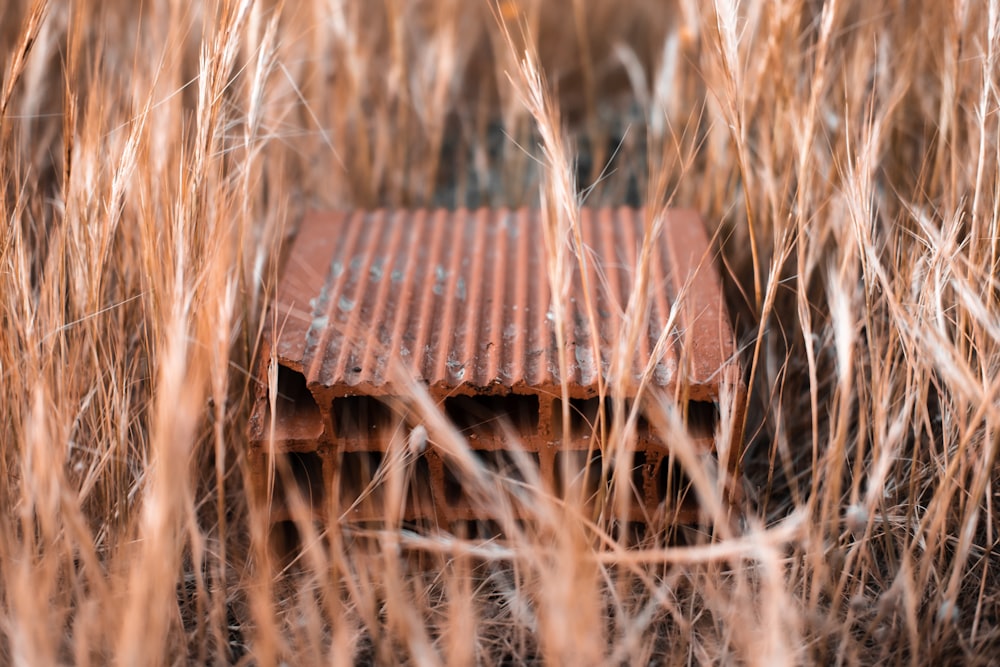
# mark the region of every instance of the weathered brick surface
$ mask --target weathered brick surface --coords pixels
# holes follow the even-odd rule
[[[600,379],[622,396],[679,397],[690,416],[689,431],[707,456],[713,455],[714,414],[721,395],[730,394],[741,404],[743,387],[731,329],[704,227],[693,212],[669,211],[647,257],[641,253],[643,234],[650,224],[641,209],[584,210],[579,223],[587,262],[583,268],[566,245],[565,289],[554,294],[550,288],[551,253],[538,211],[385,211],[314,214],[306,218],[286,261],[257,374],[261,381],[251,421],[249,460],[257,495],[274,499],[274,518],[281,519],[283,480],[297,485],[321,517],[330,512],[355,520],[381,520],[390,483],[369,484],[379,469],[384,477],[420,419],[407,401],[407,381],[421,382],[488,467],[518,474],[505,451],[520,449],[548,487],[562,494],[591,468],[585,496],[595,491],[600,462],[588,461]],[[448,521],[491,518],[467,497],[465,486],[431,436],[425,452],[405,465],[411,476],[402,518]],[[692,521],[698,514],[690,491],[683,504],[670,489],[678,484],[678,472],[671,468],[669,449],[642,422],[634,439],[631,516],[636,521],[667,511],[674,521]],[[277,363],[276,410],[272,420],[266,365]],[[564,392],[572,404],[570,434],[563,434],[561,400]],[[738,446],[720,465],[738,475]],[[279,455],[289,461],[288,475],[275,474],[274,461]],[[629,339],[628,323],[640,323]],[[563,320],[562,348],[556,329]]]

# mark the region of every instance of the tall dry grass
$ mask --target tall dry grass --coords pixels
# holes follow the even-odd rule
[[[1000,291],[997,280],[1000,208],[1000,2],[693,2],[401,2],[9,2],[0,5],[0,396],[3,455],[0,459],[0,661],[13,664],[414,662],[962,664],[989,664],[1000,651],[996,453],[1000,447]],[[553,291],[574,263],[589,261],[574,226],[580,204],[646,202],[652,236],[660,206],[697,207],[714,230],[748,383],[743,518],[735,527],[721,517],[723,476],[694,453],[668,404],[650,417],[673,441],[705,507],[718,507],[710,536],[691,528],[666,529],[629,548],[612,531],[614,508],[597,517],[482,469],[418,384],[407,397],[435,440],[454,459],[475,498],[506,521],[504,541],[479,541],[400,525],[397,512],[412,452],[402,440],[379,482],[389,492],[383,530],[300,521],[301,552],[291,564],[271,558],[263,516],[245,500],[242,450],[255,353],[282,245],[305,206],[513,205],[544,205]],[[636,421],[617,409],[595,442],[621,449]],[[611,362],[622,364],[645,313],[641,288]],[[602,391],[620,403],[624,390],[612,376]],[[742,407],[723,400],[723,423]],[[741,451],[720,434],[720,451]]]

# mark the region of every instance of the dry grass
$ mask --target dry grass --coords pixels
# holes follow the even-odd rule
[[[32,665],[236,662],[529,663],[988,664],[1000,653],[997,452],[1000,447],[1000,115],[1000,2],[876,3],[848,0],[626,2],[381,2],[9,2],[0,5],[0,439],[0,662]],[[262,516],[244,500],[242,447],[253,359],[281,245],[305,206],[543,204],[556,294],[573,262],[587,261],[573,225],[583,199],[589,204],[630,202],[697,207],[718,233],[719,258],[742,343],[749,390],[745,461],[746,517],[736,529],[717,518],[713,540],[688,529],[657,534],[629,550],[611,534],[613,511],[595,518],[486,473],[418,385],[409,396],[435,441],[459,463],[478,499],[508,518],[506,541],[486,542],[400,528],[390,501],[383,530],[300,522],[303,554],[284,570],[269,559]],[[666,407],[653,421],[671,434],[706,507],[719,507],[721,480],[685,443],[675,415]],[[636,424],[616,409],[616,423],[601,426],[601,447],[620,447]],[[406,446],[380,482],[398,499],[408,480]],[[612,361],[621,364],[645,312],[640,295]],[[515,504],[532,512],[528,525],[513,522]],[[602,391],[618,401],[623,389],[612,377]]]

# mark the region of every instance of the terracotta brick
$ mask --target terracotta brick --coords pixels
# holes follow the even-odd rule
[[[400,372],[422,383],[487,465],[503,468],[511,445],[524,450],[550,489],[566,491],[589,467],[590,426],[598,410],[598,377],[614,382],[631,402],[645,376],[645,396],[685,397],[690,432],[708,455],[714,455],[713,427],[719,397],[726,391],[741,405],[744,391],[732,330],[704,228],[696,213],[668,210],[650,258],[641,331],[617,378],[611,360],[628,316],[647,222],[643,209],[583,209],[580,222],[588,262],[584,272],[567,245],[567,286],[559,301],[564,307],[566,378],[562,379],[545,236],[538,210],[316,212],[306,218],[285,262],[264,351],[258,366],[259,387],[250,426],[250,461],[257,494],[266,495],[269,476],[264,468],[277,456],[287,456],[298,467],[318,466],[316,474],[304,472],[321,518],[331,507],[350,520],[384,519],[385,488],[352,506],[376,469],[390,457],[390,441],[403,443],[417,420],[408,410]],[[465,497],[462,484],[433,442],[411,467],[416,476],[402,510],[404,518],[449,522],[484,518]],[[641,423],[633,450],[634,520],[666,510],[679,522],[697,519],[692,491],[678,512],[672,488],[680,475],[669,466],[669,448]],[[276,417],[271,424],[266,368],[272,354],[279,367]],[[563,379],[573,415],[568,435],[562,425]],[[738,446],[721,466],[738,476]],[[671,330],[664,332],[672,306],[684,294]],[[517,445],[508,442],[501,424],[517,433]]]

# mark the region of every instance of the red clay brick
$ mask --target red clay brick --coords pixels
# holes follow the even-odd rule
[[[483,210],[473,211],[363,211],[313,214],[305,219],[286,261],[262,359],[258,374],[262,381],[251,420],[251,464],[258,493],[266,493],[270,452],[316,452],[321,463],[325,499],[338,487],[348,497],[365,486],[364,477],[384,454],[394,427],[405,428],[404,387],[397,386],[394,365],[425,385],[475,450],[485,452],[510,448],[501,431],[477,425],[492,414],[515,428],[520,446],[537,461],[543,481],[561,488],[557,460],[574,459],[582,472],[590,433],[583,422],[569,438],[562,438],[560,365],[542,222],[538,210]],[[661,234],[653,247],[645,291],[649,312],[623,378],[615,378],[627,396],[633,396],[648,365],[648,391],[686,398],[694,412],[711,412],[725,389],[742,404],[743,387],[732,333],[704,227],[693,211],[667,211]],[[583,209],[580,220],[588,267],[586,282],[575,257],[568,251],[569,281],[564,301],[568,366],[565,381],[575,414],[597,411],[598,373],[611,380],[609,360],[628,316],[646,221],[642,209]],[[466,500],[433,442],[419,464],[422,484],[413,484],[404,517],[449,521],[482,518]],[[666,480],[676,473],[666,471],[668,447],[651,434],[638,434],[633,481],[640,490],[632,516],[638,520],[662,504]],[[277,416],[272,429],[265,372],[271,349],[279,366]],[[650,361],[674,303],[686,288],[679,313],[660,358]],[[359,520],[381,518],[380,498],[367,498],[346,515]],[[707,454],[714,447],[710,425],[696,434]],[[722,466],[738,475],[738,447]],[[686,504],[676,520],[693,521],[698,511]],[[601,364],[595,363],[591,331],[597,330]],[[587,298],[593,303],[596,324],[587,319]]]

